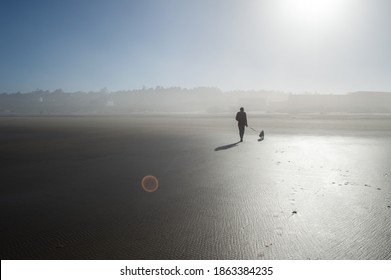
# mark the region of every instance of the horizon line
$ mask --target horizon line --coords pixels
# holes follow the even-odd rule
[[[157,86],[151,87],[143,86],[140,88],[112,90],[109,90],[106,86],[98,90],[78,90],[74,91],[68,90],[63,90],[62,88],[58,88],[54,90],[45,89],[37,88],[35,90],[27,91],[0,92],[0,94],[27,94],[39,92],[53,93],[57,92],[68,93],[100,93],[109,94],[121,92],[137,91],[160,90],[167,90],[172,89],[187,90],[192,91],[190,90],[204,89],[217,90],[223,93],[246,92],[250,93],[253,92],[258,92],[281,93],[295,95],[344,95],[354,93],[391,93],[391,89],[390,91],[365,90],[347,91],[343,93],[339,93],[322,91],[312,91],[308,90],[302,91],[295,91],[275,89],[243,89],[223,90],[216,86],[203,86],[191,87],[171,86],[167,87],[161,86]]]

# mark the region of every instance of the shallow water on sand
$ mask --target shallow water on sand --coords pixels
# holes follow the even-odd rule
[[[342,120],[319,120],[253,119],[254,126],[265,128],[266,138],[259,142],[256,134],[247,129],[244,143],[237,143],[237,128],[230,118],[114,118],[0,119],[0,127],[7,132],[0,137],[3,159],[1,168],[7,172],[1,190],[1,220],[2,224],[1,259],[25,258],[106,259],[364,259],[391,259],[391,139],[388,133],[389,121],[383,119],[370,121]],[[154,175],[160,183],[156,192],[145,192],[141,186],[141,179],[147,175]]]
[[[267,258],[304,258],[349,259],[390,258],[389,245],[391,241],[390,228],[391,224],[389,204],[391,200],[390,183],[390,139],[376,139],[344,137],[296,136],[289,135],[275,136],[271,135],[262,144],[247,142],[236,151],[236,158],[241,158],[241,164],[233,165],[231,160],[224,160],[227,174],[235,174],[236,179],[232,178],[232,189],[240,186],[241,191],[235,197],[236,202],[240,196],[245,205],[237,211],[247,208],[252,214],[245,214],[249,224],[247,236],[253,236],[256,241],[251,245],[266,243],[265,248],[257,247],[260,252],[259,256]],[[256,226],[260,226],[267,230],[259,230]],[[266,240],[271,240],[269,244]]]

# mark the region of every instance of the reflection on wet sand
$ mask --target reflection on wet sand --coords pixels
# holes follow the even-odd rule
[[[47,118],[26,119],[18,118],[0,119],[0,126],[4,133],[0,136],[1,168],[4,172],[1,192],[2,224],[1,255],[2,259],[198,259],[390,259],[391,187],[391,149],[388,122],[362,120],[362,130],[349,130],[352,120],[334,125],[344,130],[332,129],[331,120],[309,120],[253,118],[251,123],[268,131],[268,137],[258,142],[258,135],[245,134],[244,143],[237,143],[237,129],[228,118],[103,118],[86,117],[82,118]],[[143,179],[148,190],[159,189],[152,194],[139,187]],[[146,174],[152,174],[157,180],[145,179]],[[354,127],[361,127],[356,121]]]

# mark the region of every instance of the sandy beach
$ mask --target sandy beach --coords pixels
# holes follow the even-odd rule
[[[234,116],[162,116],[7,117],[0,118],[0,145],[2,180],[0,191],[1,247],[1,259],[301,259],[391,259],[391,116],[253,116],[249,115],[249,125],[258,131],[265,130],[265,140],[259,141],[257,132],[247,129],[243,143],[238,143],[239,136]],[[146,175],[153,175],[158,182],[157,190],[146,192],[140,184]]]

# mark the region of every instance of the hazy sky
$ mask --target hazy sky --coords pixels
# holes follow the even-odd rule
[[[59,88],[69,91],[84,90],[96,90],[106,87],[110,90],[129,89],[160,86],[178,86],[190,88],[200,86],[215,86],[224,90],[241,89],[272,89],[297,92],[310,91],[342,93],[359,90],[391,91],[391,0],[186,0],[55,0],[8,0],[0,0],[0,92],[29,91],[37,88],[53,90]]]

